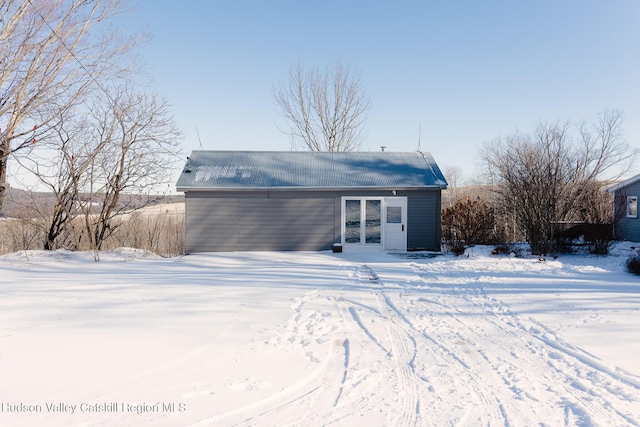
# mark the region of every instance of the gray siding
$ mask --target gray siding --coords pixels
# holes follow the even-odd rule
[[[430,191],[424,191],[408,194],[407,221],[407,242],[408,250],[419,250],[440,251],[441,247],[441,194],[440,190],[432,190]]]
[[[286,194],[272,194],[264,193],[213,195],[202,193],[186,193],[186,231],[187,253],[223,251],[251,251],[324,250],[331,249],[335,234],[335,199],[331,197],[314,197],[307,195],[293,198]]]
[[[630,241],[640,242],[640,214],[638,218],[627,218],[625,213],[626,212],[626,196],[637,196],[640,200],[640,182],[638,182],[621,189],[616,192],[616,197],[624,197],[624,203],[620,205],[625,211],[621,216],[620,222],[617,227],[616,234],[617,238]]]
[[[225,251],[307,251],[330,250],[333,244],[341,241],[341,196],[380,197],[391,196],[391,191],[364,191],[350,190],[346,191],[260,191],[186,192],[186,253]],[[408,196],[407,228],[408,236],[408,250],[440,250],[440,189],[415,191],[398,191],[397,196]]]

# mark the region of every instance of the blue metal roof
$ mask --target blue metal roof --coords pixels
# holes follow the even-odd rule
[[[352,188],[420,188],[431,187],[446,188],[447,183],[442,173],[430,154],[422,152],[399,153],[393,152],[330,152],[296,151],[286,152],[264,151],[193,151],[190,156],[176,184],[178,191],[228,189],[329,189]]]

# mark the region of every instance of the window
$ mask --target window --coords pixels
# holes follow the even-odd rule
[[[400,224],[402,221],[402,207],[390,206],[388,207],[387,208],[387,223],[392,224]]]
[[[627,199],[627,205],[626,216],[630,218],[637,218],[638,216],[638,197],[636,196],[628,196]]]

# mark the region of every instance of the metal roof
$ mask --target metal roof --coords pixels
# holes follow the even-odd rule
[[[289,152],[263,151],[193,151],[189,157],[176,185],[178,191],[224,189],[328,189],[351,188],[422,188],[429,187],[446,188],[447,183],[441,171],[430,154],[423,152],[400,153],[394,152],[331,152],[293,151]]]

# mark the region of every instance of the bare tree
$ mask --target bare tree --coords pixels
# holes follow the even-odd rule
[[[167,186],[172,178],[171,171],[179,158],[181,132],[177,128],[169,113],[169,104],[155,94],[137,93],[127,86],[119,89],[110,96],[108,102],[96,102],[91,108],[91,118],[94,128],[89,136],[91,157],[80,192],[85,194],[83,202],[80,206],[84,220],[84,227],[92,249],[100,250],[103,243],[120,223],[113,223],[114,218],[126,211],[132,211],[148,204],[163,186]],[[148,197],[142,200],[143,195]]]
[[[73,220],[79,216],[86,176],[96,154],[103,147],[92,145],[89,136],[94,126],[85,111],[78,112],[64,111],[56,120],[46,139],[37,145],[28,148],[26,155],[16,158],[21,167],[35,177],[40,187],[44,189],[53,196],[54,204],[31,204],[33,212],[44,226],[44,250],[51,250],[66,246],[77,247],[78,236],[72,225]]]
[[[7,163],[11,155],[26,149],[43,138],[53,126],[61,111],[79,102],[92,91],[99,89],[98,81],[106,81],[123,75],[123,68],[132,66],[130,60],[123,66],[119,59],[130,51],[133,44],[119,36],[119,32],[108,27],[109,18],[123,11],[122,0],[54,0],[44,1],[0,0],[0,210],[2,206],[7,182]]]
[[[178,158],[180,133],[169,114],[168,103],[154,94],[139,93],[124,85],[101,99],[95,99],[90,105],[58,119],[53,136],[19,160],[22,167],[32,172],[39,182],[55,196],[55,204],[38,212],[46,226],[44,248],[50,250],[65,245],[79,247],[82,239],[90,249],[99,250],[104,242],[123,222],[113,220],[125,212],[130,213],[151,203],[172,179],[171,171]]]
[[[447,166],[444,170],[444,174],[447,180],[448,186],[443,195],[446,196],[446,208],[450,208],[454,206],[461,198],[461,186],[464,185],[464,172],[460,167],[456,166]]]
[[[365,138],[365,128],[366,114],[370,107],[371,102],[359,77],[352,74],[348,67],[339,62],[334,67],[323,72],[317,67],[306,70],[299,64],[291,71],[289,82],[274,88],[274,95],[280,114],[290,122],[290,131],[283,131],[292,137],[295,144],[313,151],[349,151],[357,149]]]
[[[622,112],[612,111],[600,115],[596,123],[589,127],[582,123],[578,128],[578,137],[572,138],[570,124],[540,123],[532,135],[514,134],[505,138],[498,138],[484,146],[483,158],[500,204],[506,212],[512,212],[516,223],[523,231],[534,254],[544,254],[552,249],[555,222],[578,217],[580,211],[593,195],[593,189],[599,180],[614,177],[614,170],[624,164],[630,165],[635,154],[622,139]]]

